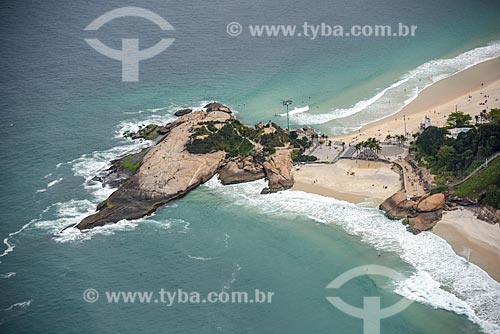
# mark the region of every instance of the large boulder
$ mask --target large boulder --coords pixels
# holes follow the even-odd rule
[[[291,188],[294,184],[294,180],[292,170],[291,149],[277,149],[276,152],[269,157],[264,161],[263,165],[268,181],[268,188],[263,189],[262,193],[270,193],[279,191]]]
[[[384,210],[388,218],[393,219],[403,219],[403,223],[407,225],[407,229],[411,232],[415,234],[432,229],[441,218],[444,205],[445,196],[442,194],[437,194],[422,198],[417,201],[413,199],[408,199],[406,193],[403,191],[399,191],[386,200],[380,205],[380,209]]]
[[[443,208],[445,204],[445,195],[442,193],[438,193],[424,198],[420,200],[417,206],[417,211],[420,212],[429,212],[438,210],[443,209]]]
[[[414,210],[416,203],[414,200],[408,200],[407,195],[404,191],[398,191],[390,197],[385,200],[380,206],[380,209],[384,210],[388,218],[397,220],[407,218]]]
[[[426,212],[422,212],[417,215],[413,217],[408,218],[408,224],[407,229],[411,232],[415,234],[432,229],[442,218],[442,210],[435,210],[437,211]]]
[[[213,102],[204,106],[204,107],[207,112],[220,111],[228,113],[232,113],[229,107],[217,102]]]
[[[194,110],[187,108],[186,109],[182,109],[175,112],[174,115],[179,117],[182,116],[189,114]]]
[[[230,160],[218,170],[219,178],[224,185],[241,183],[246,182],[254,181],[265,177],[265,172],[263,166],[253,161],[253,156],[249,156],[243,160]]]

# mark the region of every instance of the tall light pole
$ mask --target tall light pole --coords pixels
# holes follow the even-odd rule
[[[406,121],[406,116],[405,115],[403,116],[404,122],[405,134],[405,138],[407,136],[407,132]]]
[[[287,127],[289,133],[290,132],[289,115],[289,105],[292,104],[292,100],[282,100],[282,104],[286,107],[287,123]]]

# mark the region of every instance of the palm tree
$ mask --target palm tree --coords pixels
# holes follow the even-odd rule
[[[317,134],[315,133],[314,132],[311,136],[312,142],[314,146],[314,139],[318,138],[317,137]]]
[[[403,135],[396,135],[396,138],[398,142],[398,146],[400,146],[406,141],[406,137]]]
[[[325,136],[323,133],[320,137],[320,139],[319,143],[322,145],[325,141]]]
[[[360,149],[361,151],[362,143],[364,142],[359,142],[355,144],[355,149],[358,156],[359,154]]]
[[[376,155],[376,159],[378,160],[378,155],[380,154],[381,150],[380,140],[379,142],[378,140],[374,143],[374,147]]]
[[[481,123],[482,123],[488,119],[488,115],[486,110],[482,110],[480,113]]]

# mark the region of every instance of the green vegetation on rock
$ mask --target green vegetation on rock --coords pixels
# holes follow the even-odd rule
[[[246,137],[242,136],[238,130],[239,124],[234,121],[224,123],[206,123],[194,129],[190,137],[190,142],[186,145],[186,149],[191,153],[196,154],[204,154],[219,151],[225,151],[227,158],[238,156],[245,157],[253,150],[254,146]]]
[[[125,171],[131,175],[135,173],[140,166],[143,158],[146,153],[147,153],[148,149],[145,149],[140,152],[133,154],[132,154],[125,156],[119,160],[119,164],[123,169]]]
[[[229,121],[221,123],[209,122],[202,123],[197,127],[193,129],[190,138],[190,142],[185,146],[190,153],[199,154],[204,154],[217,151],[224,151],[227,153],[226,157],[229,158],[238,156],[243,157],[248,156],[254,149],[256,144],[262,145],[264,155],[270,155],[275,153],[277,147],[286,147],[291,144],[298,149],[296,157],[300,157],[298,161],[313,161],[317,158],[303,155],[304,149],[311,146],[311,142],[306,137],[298,138],[297,132],[291,132],[290,137],[286,131],[274,123],[260,124],[254,128],[243,125],[240,121],[233,119]]]
[[[456,139],[449,137],[447,129],[431,126],[424,130],[418,137],[415,143],[416,149],[416,157],[420,164],[431,169],[432,173],[436,175],[437,183],[444,183],[447,181],[454,181],[463,178],[469,174],[487,158],[500,151],[500,123],[490,116],[490,122],[485,124],[480,124],[471,128],[468,132],[459,134]],[[495,108],[488,115],[496,114]]]
[[[128,131],[123,134],[124,137],[128,137],[132,139],[138,139],[142,138],[148,140],[153,140],[157,138],[161,133],[163,127],[156,124],[150,124],[144,127],[140,127],[138,131],[136,132],[130,132]]]
[[[453,194],[460,196],[469,198],[478,201],[482,204],[486,204],[500,210],[500,156],[488,163],[488,166],[478,172],[456,188]]]
[[[438,186],[431,191],[434,193],[449,190],[455,195],[468,198],[481,204],[486,204],[498,209],[500,208],[500,157],[495,159],[460,185],[459,182],[468,176],[484,163],[486,159],[500,152],[500,109],[493,109],[488,112],[484,111],[475,118],[477,124],[467,132],[458,134],[457,138],[450,137],[447,128],[427,127],[418,137],[415,143],[416,158],[419,164],[430,169],[434,175],[434,181]],[[460,112],[450,114],[448,121],[448,126],[467,126],[472,118]]]

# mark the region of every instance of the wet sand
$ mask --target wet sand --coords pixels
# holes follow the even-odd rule
[[[431,125],[438,126],[443,126],[446,122],[448,115],[456,110],[462,111],[472,116],[474,123],[474,116],[479,114],[482,110],[493,108],[500,108],[500,57],[481,63],[450,77],[437,82],[423,90],[418,97],[396,114],[368,124],[364,126],[359,130],[349,134],[335,137],[335,140],[341,140],[347,142],[365,140],[371,136],[384,141],[387,135],[401,135],[405,133],[404,116],[406,119],[406,126],[408,134],[417,132],[420,124],[427,115],[431,120]],[[486,105],[479,104],[487,101]],[[486,99],[485,95],[490,96]]]
[[[472,211],[466,209],[462,209],[445,213],[442,220],[433,228],[433,232],[444,239],[450,244],[457,254],[469,259],[473,263],[477,265],[487,272],[492,277],[500,282],[500,225],[492,225],[486,222],[477,219]]]
[[[342,159],[334,164],[310,164],[302,166],[299,171],[294,171],[295,184],[292,190],[299,190],[325,196],[332,197],[354,203],[363,203],[368,206],[377,207],[388,197],[402,188],[399,173],[392,169],[392,164],[381,162],[371,162]]]

